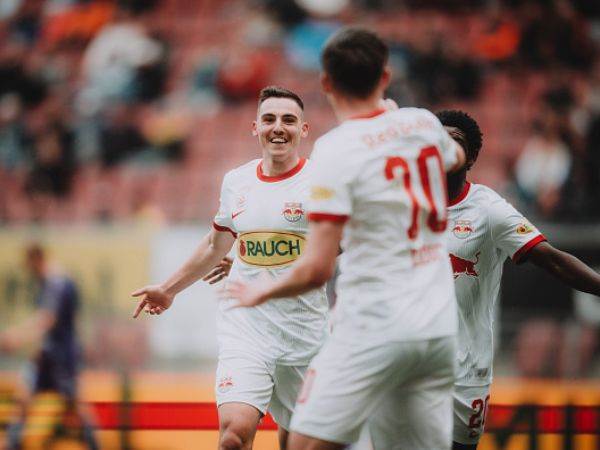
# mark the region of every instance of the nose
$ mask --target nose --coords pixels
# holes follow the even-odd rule
[[[281,120],[279,119],[275,122],[274,126],[273,131],[275,134],[282,134],[284,133],[283,124]]]

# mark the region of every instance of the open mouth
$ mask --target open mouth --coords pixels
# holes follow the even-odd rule
[[[274,138],[270,139],[270,142],[274,144],[284,144],[288,142],[287,139],[279,137]]]

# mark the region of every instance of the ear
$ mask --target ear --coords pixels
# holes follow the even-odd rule
[[[252,124],[252,135],[254,136],[258,136],[257,123],[257,121],[253,121]]]
[[[391,80],[391,70],[389,66],[385,66],[380,80],[380,90],[385,91],[389,85]]]
[[[333,90],[333,86],[330,77],[325,73],[321,73],[320,79],[322,91],[326,94],[330,94]]]
[[[301,128],[301,133],[300,135],[302,138],[306,138],[308,136],[309,132],[309,126],[307,122],[303,122]]]

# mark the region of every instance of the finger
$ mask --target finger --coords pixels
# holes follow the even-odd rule
[[[131,293],[132,298],[133,297],[137,297],[141,295],[146,294],[148,291],[146,287],[142,288],[141,288]]]
[[[133,316],[133,318],[137,318],[141,312],[141,311],[145,309],[146,303],[147,302],[143,300],[141,301],[140,301],[135,310]]]
[[[218,275],[212,279],[208,281],[210,285],[211,284],[214,284],[218,282],[224,278],[225,276],[225,274],[220,274]]]
[[[213,269],[206,275],[201,279],[204,281],[208,281],[212,278],[220,273],[222,273],[223,269],[220,267],[216,267]]]

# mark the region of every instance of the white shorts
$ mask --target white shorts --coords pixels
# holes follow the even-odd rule
[[[490,385],[471,387],[463,386],[455,386],[454,401],[454,420],[453,441],[458,443],[470,445],[478,443],[484,431],[485,422],[489,404],[490,394]]]
[[[311,364],[301,393],[299,397],[291,426],[292,430],[301,434],[336,443],[347,444],[354,442],[358,439],[362,425],[372,416],[371,429],[375,449],[448,450],[451,444],[452,416],[452,393],[454,377],[455,337],[446,337],[422,341],[374,343],[372,339],[359,340],[355,338],[350,342],[334,332],[329,340]]]
[[[308,365],[296,366],[277,365],[275,361],[267,361],[263,358],[241,350],[220,352],[217,369],[215,391],[216,393],[217,407],[225,403],[237,402],[249,404],[259,410],[264,415],[268,410],[278,424],[284,429],[289,430],[290,422],[297,396],[302,385],[303,377]]]

